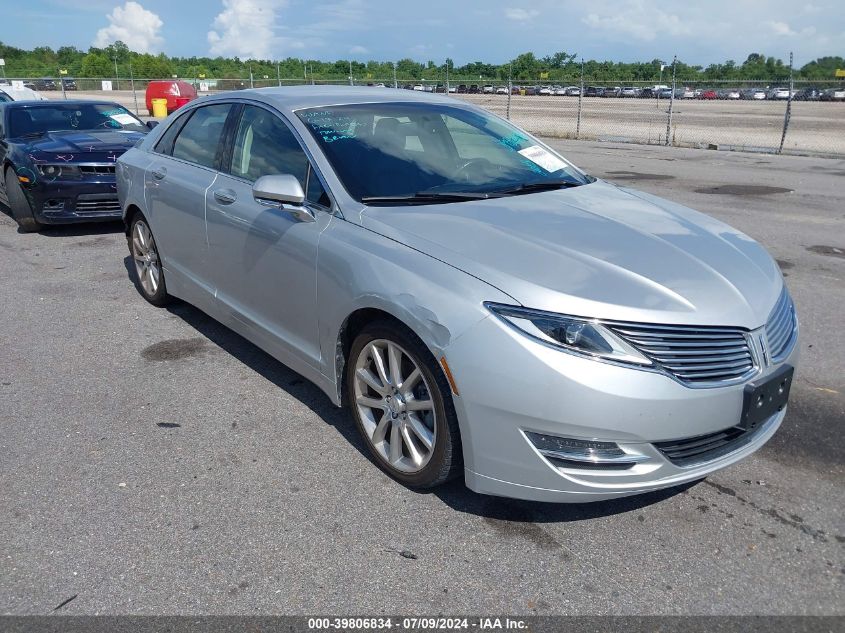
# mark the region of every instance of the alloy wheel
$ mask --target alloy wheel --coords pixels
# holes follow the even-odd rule
[[[356,359],[354,381],[354,400],[366,436],[379,456],[391,467],[403,473],[416,473],[423,469],[432,457],[436,441],[436,413],[429,386],[416,361],[397,343],[384,339],[376,339],[364,346]]]
[[[139,220],[134,224],[132,236],[132,253],[139,281],[145,293],[149,296],[153,296],[157,293],[161,280],[161,266],[156,246],[149,227],[144,220]]]

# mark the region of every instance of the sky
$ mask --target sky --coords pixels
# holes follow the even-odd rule
[[[624,61],[670,60],[674,54],[687,63],[703,65],[733,59],[740,63],[753,51],[785,59],[792,50],[798,66],[823,55],[845,56],[845,13],[839,0],[587,0],[335,0],[327,2],[303,0],[0,0],[0,42],[20,47],[75,45],[84,50],[93,45],[102,47],[118,39],[137,52],[161,52],[175,56],[237,56],[242,58],[281,59],[289,56],[316,59],[395,60],[407,57],[420,61],[452,59],[458,65],[473,61],[501,63],[530,50],[541,57],[562,50],[589,59]]]

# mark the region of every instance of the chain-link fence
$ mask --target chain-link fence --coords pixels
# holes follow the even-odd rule
[[[675,87],[639,81],[601,82],[587,77],[576,85],[550,85],[542,80],[512,84],[437,80],[351,79],[340,80],[261,78],[245,79],[187,79],[202,95],[221,91],[298,84],[353,84],[441,93],[482,106],[537,135],[560,138],[613,141],[686,147],[845,156],[845,81],[786,81],[778,83],[747,81],[676,82]],[[149,80],[81,78],[65,84],[65,94],[113,99],[146,115],[144,92]],[[38,80],[18,80],[52,98],[63,98],[61,83]]]

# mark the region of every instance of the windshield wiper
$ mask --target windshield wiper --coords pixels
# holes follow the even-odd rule
[[[44,136],[47,133],[43,131],[32,131],[34,132],[30,132],[23,134],[19,135],[18,138],[36,138]]]
[[[546,181],[523,183],[508,189],[497,190],[495,193],[503,195],[514,195],[567,188],[580,186],[582,183],[566,180],[553,180]]]
[[[500,197],[499,192],[482,193],[480,192],[419,192],[414,194],[391,196],[365,196],[361,198],[361,202],[365,204],[414,204],[455,202],[474,200],[479,200]]]

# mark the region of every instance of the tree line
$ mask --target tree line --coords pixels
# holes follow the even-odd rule
[[[251,73],[255,79],[285,79],[344,80],[351,74],[358,81],[369,79],[387,81],[396,76],[399,81],[422,80],[443,81],[448,71],[450,80],[505,82],[510,78],[515,82],[525,81],[574,82],[580,77],[582,63],[575,53],[560,52],[540,57],[528,51],[501,65],[477,61],[458,66],[449,58],[442,64],[431,60],[424,63],[407,58],[396,61],[312,60],[289,57],[282,60],[242,60],[238,58],[182,57],[132,52],[121,40],[104,48],[91,47],[86,52],[73,46],[64,46],[55,50],[47,46],[26,50],[0,43],[0,58],[6,59],[5,76],[22,78],[57,77],[61,69],[71,77],[113,78],[133,76],[140,79],[173,77],[248,79]],[[752,52],[742,63],[730,60],[705,66],[691,64],[678,60],[674,66],[677,81],[782,80],[789,76],[789,68],[781,59]],[[671,75],[671,60],[654,59],[646,62],[583,61],[584,76],[595,82],[642,81],[667,81]],[[833,80],[836,69],[845,69],[845,57],[820,57],[794,70],[796,79]]]

